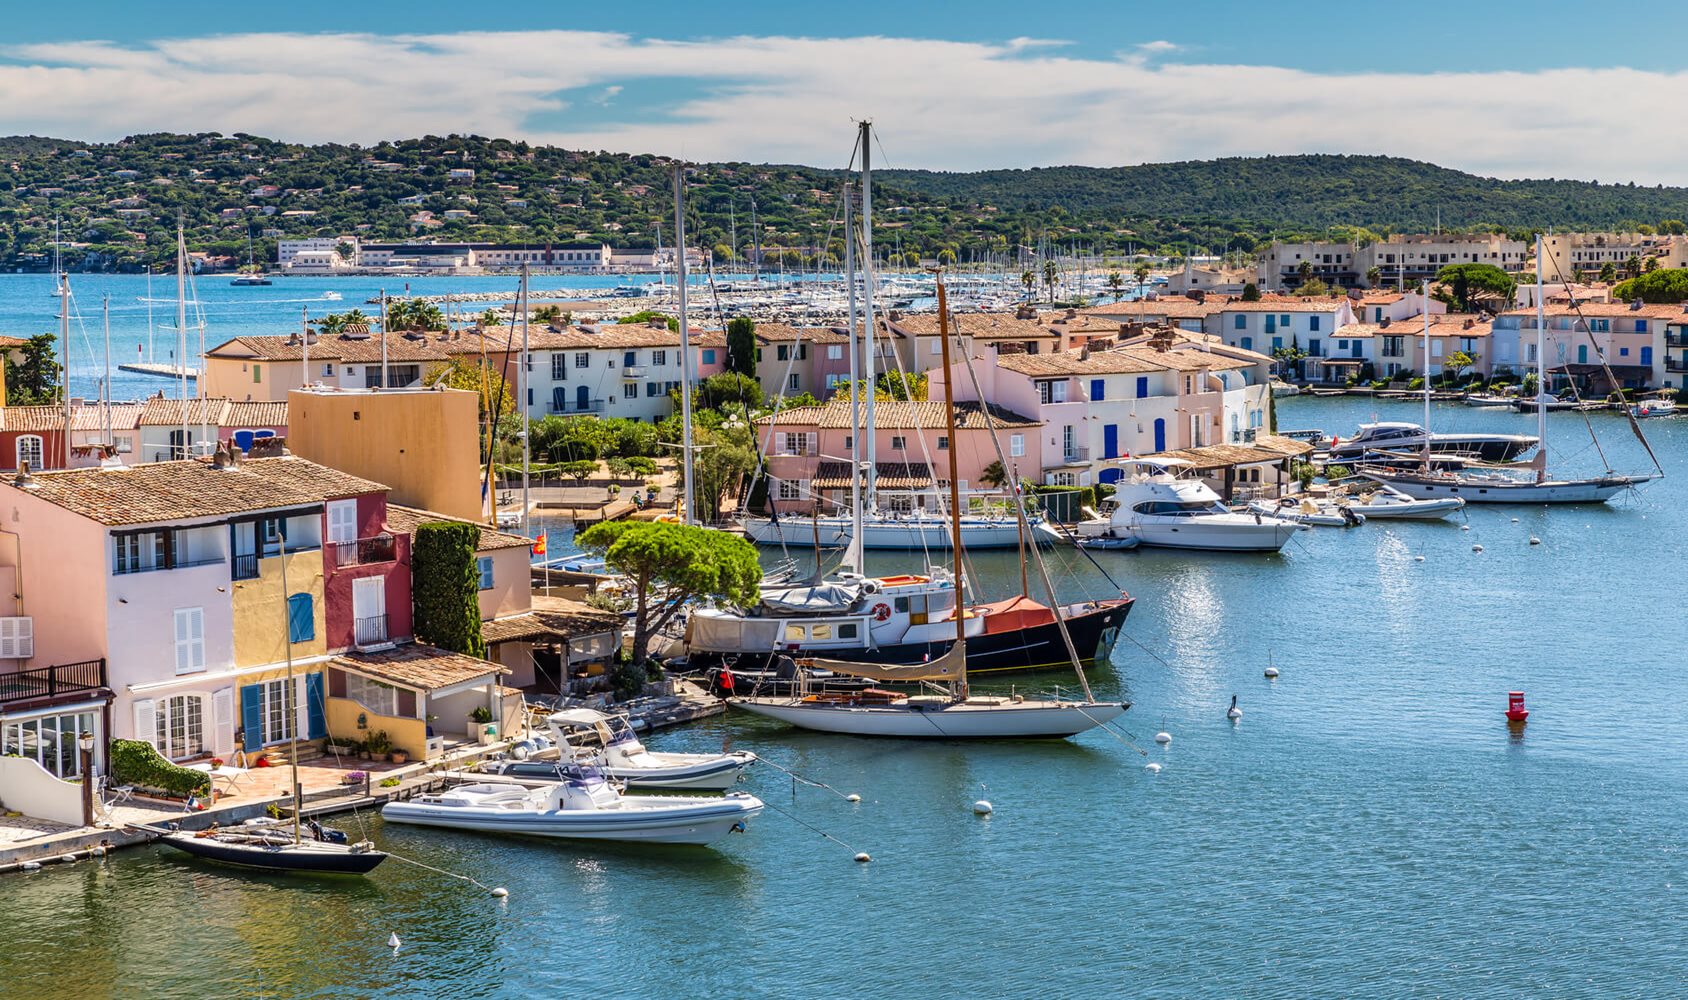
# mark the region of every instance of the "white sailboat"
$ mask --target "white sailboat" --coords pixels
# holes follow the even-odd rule
[[[1539,446],[1531,461],[1509,469],[1483,468],[1458,471],[1432,469],[1428,449],[1420,466],[1403,468],[1387,466],[1362,467],[1358,473],[1416,499],[1427,500],[1457,497],[1468,503],[1595,503],[1607,501],[1624,490],[1661,477],[1662,469],[1656,474],[1628,475],[1608,468],[1603,475],[1585,478],[1552,478],[1547,467],[1547,413],[1554,399],[1548,390],[1545,342],[1545,307],[1541,269],[1542,243],[1539,234],[1537,239],[1536,338],[1536,361],[1537,393],[1534,406],[1537,416]],[[1429,411],[1429,387],[1427,378],[1425,392],[1426,424]],[[1425,356],[1429,358],[1428,319],[1426,315]],[[1645,446],[1645,439],[1631,415],[1631,425]],[[1604,354],[1597,341],[1594,347],[1604,365]],[[1520,475],[1516,471],[1534,471],[1533,479]]]
[[[903,665],[824,659],[810,660],[811,667],[836,674],[878,680],[947,685],[940,694],[912,696],[873,689],[849,692],[808,693],[800,676],[797,688],[791,695],[734,697],[731,705],[806,729],[840,734],[913,738],[1066,738],[1107,723],[1129,708],[1125,703],[1091,701],[1088,683],[1062,618],[1055,616],[1069,657],[1086,695],[1084,701],[1029,700],[1019,696],[974,698],[968,691],[968,615],[953,614],[954,642],[946,653],[929,662]],[[954,583],[958,599],[965,584],[956,453],[949,451],[951,529],[955,548]],[[944,372],[949,375],[951,350],[946,295],[940,276],[937,291]],[[950,410],[949,431],[954,441],[954,412]]]

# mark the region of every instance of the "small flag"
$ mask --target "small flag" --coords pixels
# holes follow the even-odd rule
[[[532,544],[531,550],[533,555],[537,556],[547,554],[548,531],[542,530]]]

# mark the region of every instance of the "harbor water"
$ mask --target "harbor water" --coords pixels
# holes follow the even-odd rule
[[[619,849],[384,826],[372,816],[336,820],[405,857],[510,889],[503,902],[463,882],[393,860],[365,880],[332,883],[253,875],[183,861],[156,847],[0,879],[7,945],[0,953],[0,992],[14,996],[513,997],[1110,996],[1682,996],[1688,989],[1682,920],[1688,872],[1688,679],[1681,666],[1682,614],[1674,583],[1688,535],[1688,418],[1647,425],[1668,478],[1605,507],[1474,508],[1448,521],[1302,531],[1281,556],[1097,552],[1098,567],[1068,548],[1050,555],[1063,600],[1108,594],[1110,575],[1138,600],[1109,666],[1092,676],[1099,695],[1132,701],[1120,737],[1096,731],[1070,742],[982,744],[877,741],[803,733],[736,713],[652,737],[655,749],[745,749],[862,798],[858,805],[760,766],[747,785],[771,806],[748,832],[710,849]],[[1417,420],[1417,405],[1344,399],[1281,400],[1279,425],[1348,433],[1369,417]],[[1601,466],[1577,414],[1552,414],[1556,457],[1585,472]],[[1612,465],[1631,472],[1651,466],[1618,417],[1594,416]],[[1002,551],[970,559],[984,597],[1018,590],[1018,558]],[[1530,430],[1533,417],[1439,405],[1442,428]],[[1521,732],[1501,717],[1512,689],[1526,690],[1532,715]],[[919,568],[916,555],[872,553],[869,571]],[[1073,684],[1070,675],[992,681],[1023,690]],[[1224,714],[1234,693],[1245,715],[1234,725]],[[995,806],[985,819],[969,807],[983,797]]]

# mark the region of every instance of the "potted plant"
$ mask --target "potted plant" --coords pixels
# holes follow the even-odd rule
[[[345,774],[341,780],[343,785],[360,785],[364,783],[367,778],[367,773],[362,771],[352,771]]]
[[[390,760],[395,764],[401,765],[407,763],[408,759],[408,751],[401,749],[393,749],[389,755]]]
[[[393,747],[390,737],[384,730],[373,732],[366,740],[365,744],[366,756],[372,759],[379,759],[384,758],[392,751]]]
[[[325,752],[338,757],[347,757],[355,755],[359,750],[360,746],[357,741],[333,737],[330,737],[325,746]]]

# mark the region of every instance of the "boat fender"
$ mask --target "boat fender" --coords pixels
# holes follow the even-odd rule
[[[530,752],[527,743],[517,743],[512,746],[510,750],[510,756],[515,760],[520,761],[528,759]]]
[[[854,860],[858,863],[866,863],[871,862],[872,858],[867,852],[859,852],[854,855]]]
[[[874,594],[879,592],[880,586],[877,581],[869,580],[863,584],[862,591],[867,594]]]

